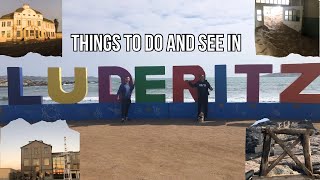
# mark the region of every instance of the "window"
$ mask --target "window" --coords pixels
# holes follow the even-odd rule
[[[11,31],[7,31],[7,38],[10,38],[11,36]]]
[[[34,30],[30,30],[30,36],[34,36]]]
[[[294,10],[285,10],[285,21],[300,21],[300,11],[298,10],[292,9]]]
[[[51,165],[50,164],[50,162],[49,158],[45,158],[43,164],[47,166]]]
[[[39,152],[38,148],[34,148],[34,154],[39,154]],[[30,36],[34,36],[33,33],[34,35],[34,31],[32,30],[30,30]]]
[[[17,25],[21,25],[21,20],[17,20]]]
[[[42,37],[41,31],[39,31],[39,36]]]
[[[35,35],[36,33],[36,38],[38,38],[38,30],[34,31],[36,32]]]
[[[30,31],[26,30],[26,37],[29,37],[29,32]]]
[[[41,26],[41,21],[38,21],[38,26]]]
[[[260,0],[256,0],[256,3],[260,3],[261,1]]]
[[[262,10],[257,10],[257,21],[262,21]]]
[[[44,154],[49,154],[49,148],[48,147],[44,147]],[[41,30],[40,32],[40,37],[41,35]]]
[[[17,31],[17,37],[20,37],[21,36],[21,32],[19,31]]]
[[[24,166],[30,166],[29,159],[24,159],[24,160],[23,163],[24,161]]]
[[[2,37],[5,37],[5,31],[2,31],[1,34]]]
[[[28,20],[28,26],[31,26],[31,22],[32,21]]]
[[[6,22],[2,22],[2,27],[6,27]]]
[[[33,159],[33,166],[39,166],[40,164],[39,159]]]
[[[11,27],[11,21],[8,21],[7,23],[7,27]]]

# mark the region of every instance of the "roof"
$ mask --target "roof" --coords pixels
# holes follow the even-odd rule
[[[23,8],[18,8],[18,10],[17,8],[15,12],[20,12],[20,13],[25,9]],[[42,13],[34,9],[31,10],[33,10],[38,14],[42,14]],[[31,8],[30,7],[30,9],[31,9]]]
[[[21,147],[21,148],[25,148],[24,147],[29,145],[35,142],[38,142],[48,146],[49,146],[53,147],[49,144],[43,143],[43,141],[33,140],[35,141],[31,141],[27,144]]]
[[[50,22],[51,23],[55,23],[53,21],[46,18],[43,18],[43,21]]]
[[[13,19],[14,15],[14,13],[8,13],[10,14],[3,15],[0,19]]]

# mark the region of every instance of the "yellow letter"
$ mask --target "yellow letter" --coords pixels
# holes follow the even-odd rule
[[[59,103],[64,104],[72,104],[77,103],[84,99],[84,98],[87,94],[88,91],[87,70],[86,68],[75,68],[75,80],[74,87],[73,91],[69,92],[65,92],[62,87],[61,70],[61,68],[57,67],[55,68],[48,68],[48,93],[52,100]]]

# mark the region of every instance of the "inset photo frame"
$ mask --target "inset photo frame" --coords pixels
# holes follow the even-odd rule
[[[292,53],[307,57],[315,57],[319,56],[319,0],[255,0],[255,37],[256,55],[265,55],[277,57],[285,57]]]
[[[4,55],[12,57],[21,57],[31,52],[40,54],[43,56],[62,56],[62,0],[56,0],[52,1],[48,0],[32,0],[27,1],[9,0],[1,0],[0,13],[0,55]]]

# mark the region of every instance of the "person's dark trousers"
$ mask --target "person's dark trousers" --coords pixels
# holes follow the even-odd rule
[[[131,102],[131,101],[132,100],[123,98],[121,101],[121,117],[124,118],[128,117],[128,113]]]
[[[198,116],[202,111],[204,114],[204,118],[207,118],[208,106],[208,97],[202,97],[204,98],[199,98],[198,101]]]

